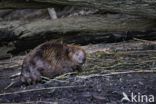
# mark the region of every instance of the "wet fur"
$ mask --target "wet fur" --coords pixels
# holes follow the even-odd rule
[[[69,45],[57,43],[50,42],[46,42],[37,47],[28,54],[25,58],[23,62],[21,73],[21,77],[20,77],[22,82],[27,83],[36,83],[41,80],[41,76],[46,76],[44,77],[52,78],[56,76],[67,72],[71,72],[77,70],[81,70],[81,68],[82,64],[79,64],[77,61],[73,60],[73,54],[78,51],[79,51],[83,52],[85,56],[83,64],[85,61],[86,54],[84,50],[78,46],[74,45]]]

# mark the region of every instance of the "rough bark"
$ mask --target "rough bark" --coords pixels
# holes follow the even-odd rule
[[[26,2],[26,0],[3,0],[5,1],[1,0],[0,3],[0,9],[22,9],[26,8],[30,9],[28,8],[37,9],[42,8],[53,7],[54,5],[47,3],[36,2],[32,1],[30,2]]]
[[[16,0],[14,1],[10,0],[6,0],[1,2],[0,3],[0,7],[1,9],[6,8],[46,8],[56,6],[67,5],[84,6],[100,9],[114,12],[125,13],[134,15],[138,15],[143,16],[149,18],[156,18],[156,1],[154,0],[126,0],[128,1],[122,0],[117,0],[119,1],[113,0],[32,0],[29,1],[23,0],[21,3],[20,0]]]
[[[7,36],[5,33],[8,31],[14,35],[13,37],[21,39],[32,37],[36,36],[45,35],[49,33],[59,33],[78,32],[118,32],[137,31],[142,31],[155,30],[156,28],[156,24],[154,20],[142,19],[137,17],[131,16],[126,16],[118,15],[117,13],[117,15],[93,16],[86,16],[80,17],[82,16],[64,18],[55,20],[47,20],[43,19],[28,23],[21,21],[14,21],[10,22],[5,21],[1,22],[0,29],[2,37],[3,35]],[[12,34],[7,34],[10,35]],[[13,39],[11,36],[10,37]]]

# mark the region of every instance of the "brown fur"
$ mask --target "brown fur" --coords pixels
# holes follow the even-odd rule
[[[85,61],[86,54],[84,50],[78,46],[74,45],[69,45],[57,43],[49,42],[47,42],[40,45],[30,52],[25,58],[23,62],[21,73],[21,80],[22,82],[31,83],[35,83],[41,80],[41,76],[52,78],[56,76],[67,72],[71,72],[77,70],[81,70],[82,63],[83,65]],[[81,64],[73,58],[74,54],[79,51],[82,53],[82,57],[84,53],[84,57],[80,58],[84,60],[83,61]],[[81,57],[81,54],[80,55]]]

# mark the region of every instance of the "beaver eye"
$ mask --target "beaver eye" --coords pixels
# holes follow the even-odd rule
[[[77,52],[76,54],[75,52],[74,56],[78,56]]]

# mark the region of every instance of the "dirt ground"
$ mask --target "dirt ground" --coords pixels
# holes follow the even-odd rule
[[[28,103],[32,104],[36,103],[43,104],[122,104],[121,100],[123,96],[123,92],[130,94],[131,92],[151,95],[151,94],[156,96],[156,88],[155,90],[156,76],[155,70],[156,68],[156,44],[139,40],[117,43],[99,44],[83,46],[87,53],[87,61],[83,68],[83,72],[68,73],[57,77],[46,82],[42,84],[40,83],[36,85],[26,86],[12,87],[5,89],[11,82],[10,76],[19,72],[21,67],[22,61],[24,57],[23,55],[13,57],[8,59],[0,60],[0,103]],[[130,102],[126,102],[126,104],[130,104]],[[146,104],[145,102],[141,104]]]

